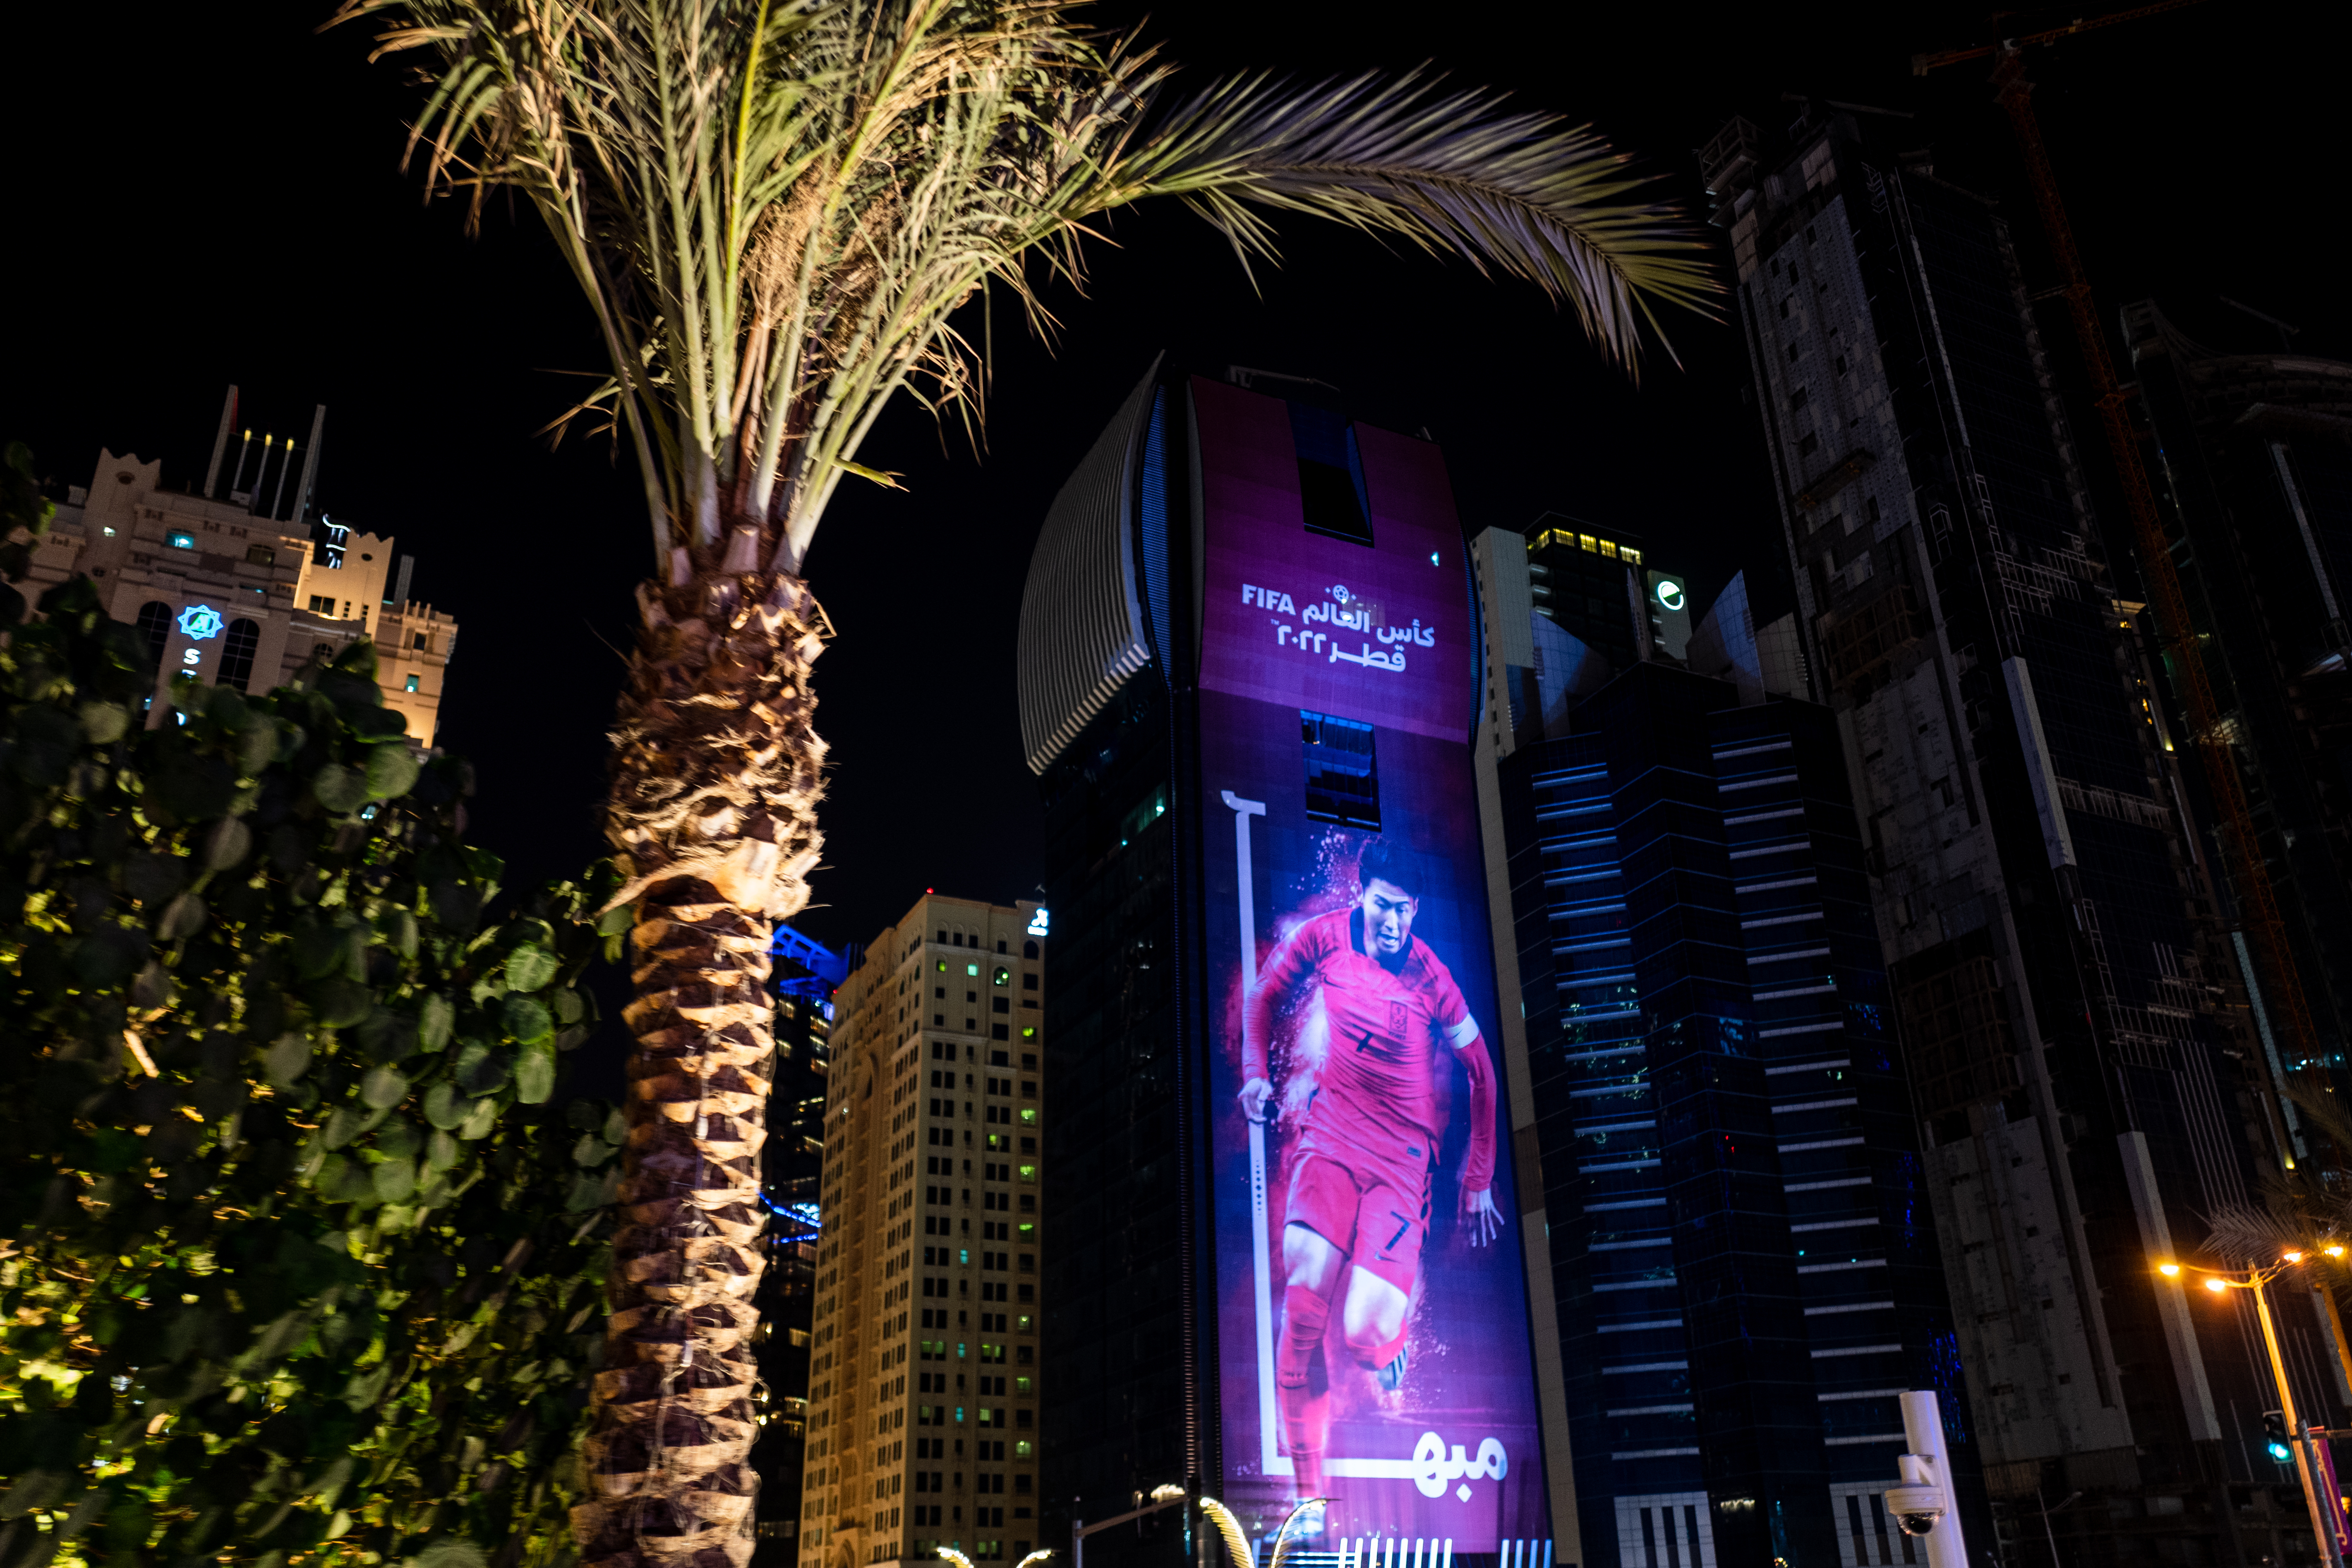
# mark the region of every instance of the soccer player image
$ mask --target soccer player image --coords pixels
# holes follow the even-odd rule
[[[1303,921],[1274,952],[1244,1004],[1241,1110],[1255,1122],[1271,1121],[1277,1104],[1268,1062],[1277,1016],[1320,990],[1329,1044],[1296,1133],[1282,1237],[1285,1317],[1276,1352],[1276,1398],[1298,1500],[1327,1496],[1323,1466],[1329,1426],[1331,1378],[1323,1350],[1335,1303],[1346,1353],[1386,1391],[1396,1390],[1406,1373],[1405,1342],[1444,1136],[1444,1049],[1461,1063],[1469,1080],[1469,1136],[1460,1180],[1460,1211],[1470,1245],[1490,1244],[1504,1226],[1491,1190],[1496,1160],[1496,1080],[1485,1040],[1446,965],[1413,935],[1418,879],[1404,853],[1375,837],[1359,854],[1357,902]]]

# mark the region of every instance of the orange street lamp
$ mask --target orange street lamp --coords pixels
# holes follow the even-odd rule
[[[2330,1564],[2343,1564],[2337,1531],[2333,1521],[2342,1516],[2336,1499],[2329,1497],[2327,1509],[2323,1512],[2320,1491],[2315,1483],[2314,1458],[2306,1444],[2323,1439],[2308,1438],[2296,1411],[2265,1289],[2271,1279],[2302,1258],[2300,1253],[2287,1253],[2279,1264],[2243,1270],[2243,1277],[2200,1268],[2205,1289],[2218,1295],[2238,1289],[2252,1294],[2284,1421],[2293,1443],[2294,1458],[2315,1535]],[[2183,1266],[2166,1260],[2156,1267],[2167,1278],[2178,1278]]]

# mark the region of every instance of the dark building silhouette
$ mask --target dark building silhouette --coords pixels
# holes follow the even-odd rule
[[[2153,1265],[2201,1241],[2203,1214],[2248,1198],[2284,1159],[2275,1096],[2197,834],[2137,605],[2118,590],[2003,220],[1991,204],[1868,140],[1864,111],[1807,112],[1773,151],[1748,122],[1732,121],[1702,157],[1738,265],[1739,300],[1796,586],[1807,665],[1850,761],[1871,901],[1888,961],[1889,1000],[1912,1087],[1985,1480],[2008,1542],[2042,1536],[2035,1498],[2084,1497],[2052,1523],[2072,1562],[2137,1562],[2158,1546],[2214,1563],[2257,1563],[2294,1548],[2302,1510],[2260,1448],[2259,1411],[2275,1403],[2244,1301],[2185,1291]],[[2344,1403],[2306,1292],[2275,1293],[2302,1404],[2333,1412]]]
[[[778,927],[772,950],[776,1066],[762,1153],[762,1198],[769,1213],[768,1261],[757,1299],[761,1316],[758,1352],[765,1394],[758,1408],[761,1430],[753,1448],[752,1465],[761,1477],[754,1562],[763,1565],[796,1563],[805,1454],[814,1277],[822,1225],[819,1209],[823,1122],[834,990],[857,960],[856,949],[839,955],[786,926]]]
[[[2149,301],[2125,309],[2123,328],[2142,393],[2152,473],[2224,724],[2230,727],[2265,860],[2325,1064],[2343,1067],[2352,1008],[2352,644],[2346,595],[2352,565],[2352,365],[2293,353],[2220,353],[2189,340]],[[2307,1066],[2263,1028],[2265,1052],[2289,1070]]]

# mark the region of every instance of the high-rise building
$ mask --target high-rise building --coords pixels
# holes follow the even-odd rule
[[[1105,1527],[1082,1538],[1089,1568],[1212,1550],[1185,1499],[1218,1497],[1265,1551],[1297,1505],[1319,1496],[1322,1547],[1430,1563],[1577,1561],[1574,1496],[1540,1440],[1520,1237],[1525,1196],[1503,1108],[1518,1091],[1496,1046],[1498,1020],[1469,742],[1482,688],[1473,587],[1443,457],[1433,444],[1360,424],[1313,397],[1275,398],[1231,380],[1153,372],[1136,388],[1053,504],[1030,567],[1020,632],[1022,738],[1047,805],[1046,900],[1066,944],[1054,1010],[1051,1227],[1081,1244],[1048,1249],[1045,1494],[1064,1522]]]
[[[1045,920],[1034,902],[1005,907],[929,894],[873,940],[836,992],[824,1100],[823,1170],[798,1552],[804,1568],[931,1561],[944,1545],[978,1561],[1018,1561],[1038,1542],[1038,1415],[1042,1160]]]
[[[762,1162],[761,1199],[768,1215],[767,1261],[756,1301],[761,1318],[756,1343],[762,1388],[759,1436],[751,1460],[761,1481],[757,1502],[755,1566],[796,1563],[803,1484],[807,1472],[806,1442],[816,1268],[823,1229],[820,1198],[824,1109],[835,992],[858,953],[855,946],[838,954],[788,926],[779,926],[772,945],[772,1032],[776,1047]]]
[[[31,562],[30,583],[43,588],[85,573],[114,617],[141,630],[156,673],[149,722],[161,721],[172,678],[184,674],[259,694],[289,681],[313,657],[333,657],[360,637],[373,637],[383,704],[404,715],[413,744],[433,746],[446,676],[458,631],[454,618],[406,596],[415,558],[395,555],[395,541],[327,521],[278,521],[242,489],[227,499],[163,488],[162,463],[101,450],[90,484],[72,486]],[[281,479],[294,459],[290,447],[279,463]]]
[[[1680,573],[1646,562],[1641,536],[1548,511],[1526,531],[1525,540],[1531,595],[1537,611],[1621,668],[1660,655],[1679,663],[1692,627],[1686,585]]]
[[[2149,301],[2123,310],[2124,331],[2148,423],[2148,458],[2205,663],[2240,769],[2322,1061],[2340,1068],[2352,1036],[2352,364],[2293,352],[2221,353],[2189,339]],[[2292,1043],[2269,1040],[2290,1069],[2305,1066]]]
[[[1654,657],[1621,670],[1551,623],[1514,563],[1520,538],[1492,530],[1472,541],[1490,668],[1478,759],[1490,897],[1504,983],[1521,1001],[1501,1016],[1528,1209],[1523,1226],[1538,1320],[1557,1326],[1538,1351],[1549,1450],[1570,1458],[1585,1563],[1902,1561],[1904,1540],[1882,1502],[1906,1445],[1897,1395],[1933,1388],[1951,1422],[1968,1522],[1986,1535],[1957,1352],[1901,1058],[1895,1047],[1842,749],[1831,713],[1809,701],[1790,613],[1759,626],[1742,574],[1685,639],[1686,674]]]
[[[1889,1001],[1909,1073],[1986,1483],[2011,1539],[2074,1536],[2079,1562],[2128,1561],[2158,1546],[2233,1564],[2275,1558],[2278,1468],[2262,1454],[2256,1415],[2276,1404],[2242,1293],[2188,1292],[2155,1265],[2201,1242],[2204,1215],[2246,1198],[2287,1153],[2273,1128],[2276,1095],[2238,985],[2134,603],[2119,595],[2005,226],[1994,205],[1867,140],[1862,114],[1807,110],[1779,148],[1735,120],[1701,159],[1737,261],[1738,288],[1816,694],[1832,709],[1851,767],[1871,905],[1888,961]],[[2309,1300],[2279,1292],[2298,1405],[2331,1411],[2342,1403]],[[2042,1517],[2035,1496],[2080,1501]]]

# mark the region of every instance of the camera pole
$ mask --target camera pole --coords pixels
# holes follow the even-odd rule
[[[1924,1542],[1928,1568],[1969,1568],[1955,1496],[1937,1394],[1932,1391],[1908,1391],[1899,1395],[1907,1442],[1912,1451],[1897,1457],[1902,1485],[1885,1493],[1885,1503],[1905,1534]]]

